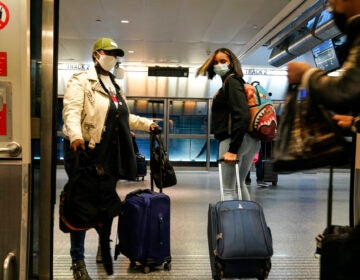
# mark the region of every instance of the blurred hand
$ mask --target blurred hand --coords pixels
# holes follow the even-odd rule
[[[311,68],[312,67],[308,64],[303,62],[289,62],[287,66],[288,70],[288,76],[289,84],[300,84],[301,82],[301,80],[305,72]]]
[[[85,145],[83,140],[81,139],[78,139],[74,140],[71,144],[70,149],[74,151],[77,151],[79,149],[85,150]]]
[[[223,155],[222,159],[223,158],[225,162],[233,162],[237,160],[237,154],[232,153],[228,152],[227,152]]]
[[[354,118],[355,117],[348,115],[344,115],[336,114],[331,118],[334,119],[336,121],[338,126],[344,129],[350,129],[352,125]]]

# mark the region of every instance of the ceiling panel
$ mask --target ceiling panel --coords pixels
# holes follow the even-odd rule
[[[100,37],[111,37],[125,50],[126,56],[122,59],[124,64],[141,63],[145,65],[163,64],[192,65],[199,65],[208,57],[209,53],[220,47],[228,47],[236,53],[247,43],[283,9],[291,1],[287,0],[61,0],[59,16],[59,62],[91,62],[91,52],[94,41]],[[121,20],[130,20],[128,24],[121,23]],[[127,52],[131,50],[135,52],[132,54]]]

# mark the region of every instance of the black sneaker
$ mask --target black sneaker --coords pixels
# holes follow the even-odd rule
[[[98,244],[98,247],[96,257],[96,263],[102,263],[103,261],[102,256],[102,252],[100,244]]]
[[[92,279],[88,274],[84,260],[78,260],[72,262],[71,270],[73,270],[73,276],[75,280],[92,280]]]

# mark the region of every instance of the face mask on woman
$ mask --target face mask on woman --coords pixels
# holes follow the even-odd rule
[[[227,64],[225,63],[223,64],[218,64],[214,65],[214,72],[219,75],[222,76],[226,75],[229,71],[230,70]]]
[[[116,57],[103,54],[97,53],[99,54],[99,58],[96,59],[100,65],[103,69],[104,70],[108,72],[115,66],[117,62]]]

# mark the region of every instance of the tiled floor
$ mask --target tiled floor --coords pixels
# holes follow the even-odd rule
[[[267,222],[272,231],[274,251],[269,279],[319,279],[319,264],[318,259],[314,258],[315,244],[315,236],[323,231],[326,225],[326,212],[328,183],[329,175],[325,169],[316,172],[280,174],[277,186],[258,188],[254,182],[249,188],[252,198],[263,206]],[[219,184],[217,170],[207,171],[185,171],[177,169],[178,184],[174,187],[163,190],[171,197],[171,252],[173,260],[170,271],[158,270],[146,274],[128,269],[129,261],[122,255],[114,264],[115,275],[107,277],[103,270],[102,266],[95,263],[95,257],[97,246],[97,236],[94,230],[89,230],[86,241],[86,263],[92,279],[211,279],[211,273],[209,264],[206,227],[207,229],[207,211],[209,202],[219,201]],[[333,224],[348,224],[348,190],[350,174],[345,170],[335,170],[334,180]],[[71,262],[69,254],[69,236],[55,227],[54,238],[54,279],[72,279],[70,267]],[[123,198],[129,192],[138,188],[150,188],[149,175],[144,181],[134,182],[121,181],[118,185],[119,195]],[[57,174],[57,192],[61,190],[66,181],[65,171],[59,167]],[[117,219],[114,219],[112,238],[115,244]],[[252,181],[256,182],[255,173],[252,173]],[[55,225],[59,222],[56,214]]]

